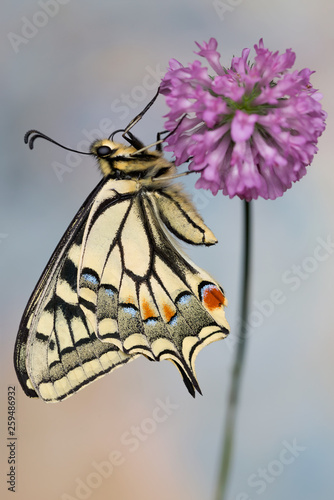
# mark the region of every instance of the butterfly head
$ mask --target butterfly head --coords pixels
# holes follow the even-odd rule
[[[104,176],[109,176],[116,179],[124,179],[129,177],[134,179],[151,177],[155,177],[166,172],[166,170],[174,169],[174,165],[164,159],[161,152],[157,151],[150,151],[145,148],[138,150],[132,145],[128,145],[115,142],[109,139],[96,140],[91,146],[90,153],[97,158],[98,164],[101,171]]]
[[[129,144],[124,144],[113,141],[113,137],[117,131],[111,135],[109,139],[96,140],[91,146],[89,152],[80,151],[63,145],[42,133],[36,130],[32,129],[25,134],[24,141],[33,149],[36,138],[42,138],[51,142],[66,150],[77,153],[95,156],[98,162],[99,168],[104,176],[119,180],[124,179],[132,179],[136,181],[146,179],[149,183],[152,179],[159,180],[163,185],[166,176],[172,176],[175,172],[175,165],[164,158],[161,150],[157,148],[154,152],[149,149],[152,146],[145,146],[128,131],[128,138]],[[160,141],[154,144],[160,144]]]
[[[104,176],[120,177],[118,172],[126,170],[126,162],[129,157],[135,153],[135,148],[131,146],[127,146],[119,143],[114,142],[108,139],[105,139],[96,141],[92,144],[90,150],[91,154],[97,158],[99,167]]]

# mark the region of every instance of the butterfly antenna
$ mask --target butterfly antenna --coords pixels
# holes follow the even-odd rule
[[[41,132],[40,132],[36,130],[30,130],[25,134],[24,138],[24,142],[30,146],[28,147],[32,150],[34,146],[34,143],[37,138],[41,138],[46,140],[66,150],[77,153],[82,154],[88,155],[92,154],[88,152],[79,151],[65,146],[59,143]]]
[[[127,133],[127,137],[124,137],[124,134],[122,134],[122,137],[131,145],[138,150],[144,148],[144,144],[129,131]],[[125,132],[125,129],[119,129],[115,131],[107,138],[110,140],[114,141],[114,135],[117,133],[121,132]]]
[[[123,134],[122,134],[124,139],[125,138],[124,136],[128,133],[130,129],[134,127],[137,122],[141,120],[141,119],[153,104],[157,98],[159,94],[160,90],[160,86],[152,99],[146,106],[136,117],[132,119],[125,129]]]
[[[108,138],[110,140],[114,141],[114,137],[117,133],[124,132],[125,132],[125,129],[118,129],[112,133]]]
[[[157,98],[160,92],[160,86],[156,93],[149,103],[145,107],[137,116],[132,119],[125,129],[120,129],[113,132],[109,138],[113,139],[114,135],[118,132],[123,132],[122,135],[123,139],[126,140],[134,147],[138,150],[134,155],[142,152],[150,148],[155,145],[160,145],[163,141],[159,139],[154,143],[148,146],[143,146],[145,145],[130,132],[130,131],[141,119],[149,109],[153,105]],[[159,150],[162,148],[156,148]],[[170,132],[173,133],[174,131]]]

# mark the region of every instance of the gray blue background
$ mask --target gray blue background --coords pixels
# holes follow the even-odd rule
[[[6,437],[7,386],[17,385],[17,500],[122,499],[211,499],[214,491],[239,313],[242,209],[241,201],[194,190],[195,177],[189,176],[185,182],[204,218],[220,241],[211,249],[189,249],[190,256],[222,284],[230,301],[227,314],[231,327],[231,339],[208,346],[199,355],[196,367],[203,395],[193,400],[188,394],[175,367],[170,363],[151,363],[141,358],[84,389],[63,403],[52,405],[27,398],[19,388],[12,364],[13,347],[22,312],[44,266],[76,210],[101,178],[91,157],[66,157],[65,151],[40,140],[32,153],[23,142],[23,134],[32,127],[75,149],[94,129],[123,127],[152,98],[160,76],[172,56],[185,64],[194,59],[195,42],[217,38],[224,66],[245,47],[252,47],[262,36],[268,48],[283,51],[290,47],[297,52],[296,69],[308,67],[316,71],[311,82],[324,93],[323,105],[329,114],[327,129],[319,143],[319,151],[305,177],[277,201],[255,201],[251,306],[253,326],[250,332],[238,418],[233,470],[228,500],[331,499],[334,484],[332,471],[334,406],[333,401],[333,291],[334,249],[330,246],[317,253],[319,239],[334,241],[333,190],[333,2],[329,0],[232,1],[218,2],[194,0],[159,2],[65,0],[51,3],[23,0],[2,2],[1,29],[1,114],[0,221],[1,311],[0,471],[1,499],[13,498],[6,485],[7,461]],[[151,143],[163,125],[163,116],[167,111],[162,96],[134,131],[144,142]],[[128,443],[133,425],[144,428],[143,437]],[[104,476],[95,468],[113,458],[118,463],[112,472],[105,463]],[[67,168],[61,177],[55,173],[55,161]],[[169,411],[156,408],[167,399],[174,405]],[[29,31],[26,19],[41,26]],[[283,450],[296,444],[295,456]],[[280,303],[272,305],[272,298],[280,292]],[[260,479],[261,469],[266,469],[268,479]],[[92,486],[75,491],[79,484],[88,483]]]

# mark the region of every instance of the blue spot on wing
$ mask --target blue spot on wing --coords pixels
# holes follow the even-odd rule
[[[127,305],[122,305],[122,307],[123,311],[129,314],[133,317],[135,317],[137,314],[137,308],[133,307],[135,306]]]
[[[82,278],[83,278],[91,283],[95,285],[98,285],[99,283],[98,279],[94,276],[93,275],[88,273],[84,273],[83,275],[82,273]]]
[[[114,297],[115,293],[111,288],[105,288],[105,292],[108,296],[113,297]]]
[[[177,300],[177,304],[178,303],[182,305],[185,305],[189,303],[191,301],[192,295],[188,293],[184,293],[184,294],[180,296]]]
[[[146,318],[148,319],[144,320],[144,323],[148,325],[154,325],[158,323],[158,319],[156,318],[150,317],[152,318]]]

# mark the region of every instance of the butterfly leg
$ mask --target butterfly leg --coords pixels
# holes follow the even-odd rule
[[[157,139],[155,145],[156,143],[156,149],[158,152],[162,152],[162,143],[163,143],[165,139],[161,139],[161,136],[165,134],[170,134],[170,131],[166,130],[165,131],[159,132],[157,134]],[[168,137],[168,136],[169,135],[165,136]]]
[[[174,133],[180,125],[186,115],[184,115],[178,123],[176,127],[171,131],[165,130],[167,131],[158,132],[157,135],[157,140],[153,143],[147,146],[141,147],[141,149],[139,149],[132,155],[130,156],[135,156],[136,154],[141,153],[155,146],[157,151],[162,152],[162,146],[161,148],[162,143],[166,141],[166,139]],[[165,134],[167,133],[166,137],[163,139],[161,139],[161,135]],[[130,135],[139,142],[132,134]]]
[[[140,150],[135,153],[146,151],[144,150],[146,150],[154,146],[156,146],[156,150],[160,152],[162,152],[162,143],[166,141],[172,134],[174,134],[186,116],[186,114],[185,113],[181,119],[180,119],[175,128],[171,131],[166,130],[161,132],[157,132],[157,138],[156,142],[153,143],[148,146],[146,146]],[[161,136],[165,134],[167,134],[164,139],[161,139]]]

